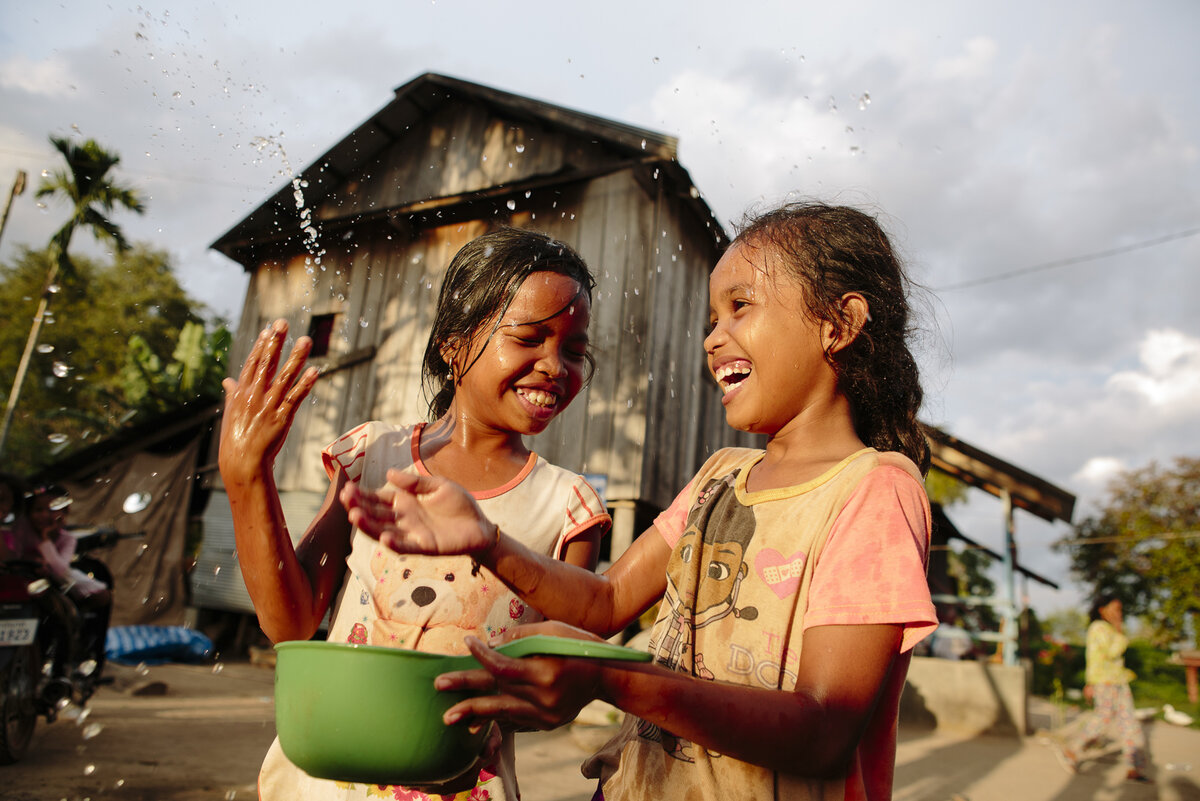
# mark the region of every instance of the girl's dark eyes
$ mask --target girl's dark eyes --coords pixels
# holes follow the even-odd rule
[[[525,347],[539,347],[545,344],[547,338],[539,336],[521,336],[513,334],[513,337],[519,344]],[[588,350],[586,346],[580,347],[578,346],[566,348],[564,352],[567,358],[577,361],[581,361],[587,358]]]

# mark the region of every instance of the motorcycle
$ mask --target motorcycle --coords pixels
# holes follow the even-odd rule
[[[30,744],[39,715],[52,724],[61,710],[72,704],[83,706],[104,680],[105,647],[103,634],[111,607],[77,602],[69,595],[69,587],[60,587],[45,576],[41,565],[34,561],[10,560],[0,564],[0,764],[10,764],[22,758]],[[76,555],[71,566],[113,588],[113,577],[104,563],[86,553],[126,537],[145,536],[140,534],[123,534],[109,527],[72,530],[77,538]]]

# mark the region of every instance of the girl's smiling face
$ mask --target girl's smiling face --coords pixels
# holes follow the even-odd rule
[[[836,375],[825,354],[835,343],[830,327],[811,319],[803,289],[789,276],[777,269],[768,273],[769,252],[753,245],[738,241],[726,252],[710,275],[710,331],[704,341],[710,371],[720,387],[729,426],[746,432],[776,435],[791,421],[835,397],[837,390]]]
[[[457,349],[449,359],[458,382],[451,412],[464,422],[522,434],[539,434],[581,391],[587,377],[588,328],[590,320],[590,303],[577,280],[554,272],[535,272],[525,280],[498,322],[490,321],[466,347]]]

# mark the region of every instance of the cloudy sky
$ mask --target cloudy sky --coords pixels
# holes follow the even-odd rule
[[[148,212],[117,217],[129,236],[167,250],[190,293],[235,320],[245,284],[241,269],[207,246],[285,183],[285,163],[252,142],[271,136],[299,170],[390,100],[393,89],[425,71],[439,72],[680,137],[680,159],[722,221],[731,222],[750,206],[778,201],[793,192],[880,209],[926,295],[922,354],[928,398],[924,419],[1079,496],[1076,520],[1091,513],[1113,471],[1200,452],[1200,117],[1194,82],[1200,71],[1200,5],[1193,2],[800,2],[474,2],[439,0],[347,3],[24,3],[0,0],[0,187],[4,199],[19,168],[34,179],[58,165],[48,134],[94,138],[123,157],[117,176],[146,194]],[[19,244],[42,246],[62,220],[62,207],[38,208],[30,191],[14,202],[0,257],[9,261]],[[1017,513],[1021,557],[1042,574],[1066,581],[1066,560],[1047,546],[1070,529]],[[979,492],[952,516],[965,533],[999,548],[1002,528],[999,503]],[[1054,592],[1032,585],[1031,600],[1041,613],[1078,604],[1076,589]]]

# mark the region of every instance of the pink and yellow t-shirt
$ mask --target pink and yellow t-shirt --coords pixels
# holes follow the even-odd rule
[[[727,449],[715,453],[655,525],[673,548],[668,565],[667,588],[648,646],[657,663],[700,678],[781,690],[794,690],[805,630],[814,626],[888,624],[903,625],[902,652],[906,652],[937,626],[926,578],[930,525],[929,505],[917,468],[905,456],[867,449],[855,453],[817,479],[795,486],[750,493],[745,485],[749,471],[764,455],[761,450]],[[618,769],[602,786],[607,801],[648,798],[663,799],[717,798],[725,800],[865,798],[862,766],[867,760],[894,759],[894,708],[877,714],[892,715],[892,741],[871,744],[878,753],[858,753],[850,775],[838,780],[811,779],[760,767],[712,752],[643,721],[637,721],[637,734],[623,747]]]

